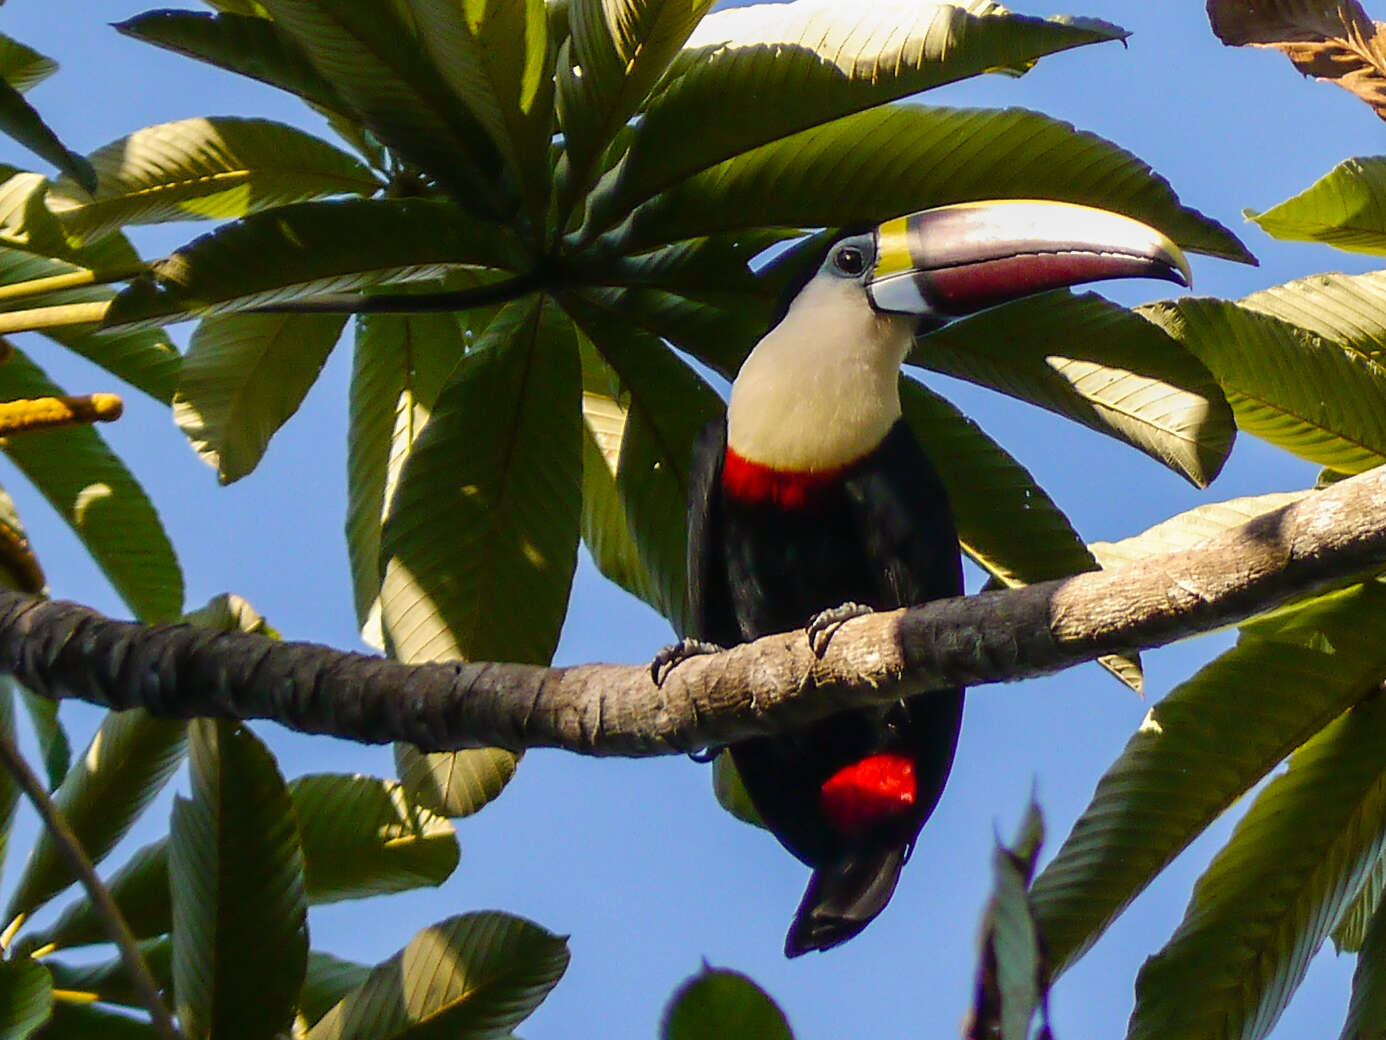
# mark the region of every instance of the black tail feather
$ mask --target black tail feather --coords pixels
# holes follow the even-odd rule
[[[888,903],[895,890],[900,871],[907,857],[908,845],[903,844],[856,849],[835,863],[815,871],[786,937],[785,955],[792,958],[812,950],[826,950],[850,939],[866,927]]]

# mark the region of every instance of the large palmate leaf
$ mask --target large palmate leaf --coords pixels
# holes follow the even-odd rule
[[[666,1007],[661,1027],[661,1040],[716,1040],[723,1037],[753,1037],[757,1040],[792,1040],[793,1035],[784,1014],[771,998],[749,977],[738,972],[705,966],[704,970],[681,985]]]
[[[679,180],[751,149],[849,114],[943,84],[990,71],[1022,72],[1043,55],[1091,43],[1125,38],[1123,29],[1094,20],[1047,20],[1011,14],[988,0],[965,4],[921,3],[916,0],[879,0],[867,6],[832,3],[761,4],[724,10],[705,17],[671,65],[668,76],[647,106],[628,153],[609,174],[593,203],[594,217],[585,231],[589,234]],[[736,111],[738,118],[707,118],[707,114]]]
[[[217,469],[219,480],[226,485],[246,475],[257,466],[272,436],[297,410],[321,371],[346,322],[346,315],[320,314],[232,314],[205,318],[194,332],[182,367],[179,389],[173,403],[174,419],[202,458]]]
[[[1348,351],[1381,364],[1386,363],[1386,272],[1376,271],[1357,275],[1322,273],[1259,291],[1237,301],[1244,308],[1284,320],[1341,346]]]
[[[1293,750],[1372,690],[1386,671],[1386,645],[1377,635],[1377,622],[1386,623],[1386,588],[1370,584],[1330,595],[1242,633],[1238,643],[1156,704],[1122,754],[1099,783],[1093,798],[1055,857],[1035,880],[1031,896],[1055,973],[1069,966],[1166,864],[1225,809]]]
[[[1346,250],[1379,255],[1386,254],[1386,157],[1362,157],[1345,160],[1305,191],[1263,212],[1245,211],[1246,216],[1272,237],[1285,240],[1322,242]]]
[[[510,303],[486,330],[479,345],[457,365],[401,473],[381,539],[385,575],[381,596],[383,624],[396,656],[405,661],[465,659],[547,662],[556,646],[575,565],[581,504],[580,380],[575,335],[566,318],[540,296]]]
[[[566,202],[587,190],[598,156],[629,120],[703,15],[712,5],[712,0],[570,0],[567,6],[570,37],[560,48],[556,71],[557,112],[564,137],[564,158],[559,173]]]
[[[172,10],[154,10],[113,25],[118,32],[288,91],[313,105],[345,116],[353,110],[328,79],[324,78],[302,50],[267,18],[223,12],[217,14]]]
[[[1379,405],[1386,393],[1386,369],[1362,354],[1346,349],[1286,321],[1229,302],[1212,299],[1187,299],[1142,307],[1139,313],[1152,320],[1204,362],[1222,387],[1242,429],[1306,459],[1344,473],[1358,473],[1386,461],[1386,414]]]
[[[423,47],[447,84],[469,112],[479,120],[505,158],[516,182],[522,187],[532,219],[542,221],[546,210],[549,175],[548,153],[553,130],[554,48],[549,45],[546,3],[539,0],[405,0]]]
[[[815,228],[883,220],[941,204],[991,198],[1040,198],[1094,205],[1133,216],[1165,232],[1186,249],[1243,261],[1251,258],[1237,238],[1216,222],[1180,204],[1170,185],[1137,158],[1101,138],[1075,130],[1071,125],[1022,109],[992,110],[887,106],[865,111],[757,148],[690,177],[636,209],[630,221],[609,235],[613,244],[627,251],[715,232],[766,226]]]
[[[266,120],[219,117],[201,117],[146,127],[97,150],[88,157],[99,178],[95,194],[75,191],[72,182],[60,180],[49,193],[49,204],[71,234],[93,238],[123,225],[180,220],[236,217],[278,205],[336,195],[372,195],[383,185],[356,159],[317,138],[289,126]]]
[[[509,1036],[509,1029],[530,1014],[562,976],[569,959],[566,940],[526,920],[494,911],[452,917],[418,933],[402,951],[373,969],[364,983],[349,993],[308,1032],[305,1040],[409,1040],[443,1036],[479,1040]]]
[[[172,952],[175,1001],[179,1020],[191,1036],[272,1040],[288,1027],[305,973],[308,943],[303,859],[292,803],[272,756],[247,728],[237,721],[199,719],[189,723],[192,800],[178,798],[172,815],[168,871],[173,910]]]
[[[472,211],[501,216],[512,208],[499,178],[501,160],[496,146],[477,117],[453,91],[409,21],[406,10],[393,4],[360,2],[356,0],[265,0],[264,6],[273,16],[277,27],[290,37],[351,107],[353,115],[382,141],[448,187],[453,197]]]
[[[1308,969],[1308,963],[1386,845],[1386,760],[1378,753],[1386,734],[1386,697],[1366,699],[1334,722],[1291,757],[1288,771],[1274,779],[1257,798],[1197,884],[1184,920],[1168,944],[1144,965],[1137,980],[1137,1000],[1128,1035],[1131,1040],[1218,1034],[1258,1040],[1269,1032]]]
[[[109,328],[156,324],[190,314],[220,313],[326,292],[363,288],[388,281],[435,276],[454,267],[507,268],[517,262],[510,238],[501,228],[476,220],[451,203],[420,199],[384,199],[305,202],[255,214],[198,238],[156,265],[154,280],[137,280],[116,298],[105,321]]]
[[[1200,486],[1206,486],[1217,474],[1230,451],[1235,434],[1232,413],[1217,384],[1204,366],[1152,324],[1097,295],[1058,291],[996,307],[918,339],[909,360],[1041,406],[1134,446]]]
[[[99,862],[127,832],[181,762],[185,745],[185,724],[177,720],[154,719],[141,710],[108,714],[85,752],[56,791],[53,798],[92,862]],[[46,830],[40,833],[3,915],[8,921],[43,904],[74,881],[68,865]]]
[[[722,402],[695,371],[651,335],[621,320],[622,316],[592,303],[590,298],[567,296],[562,302],[618,378],[630,400],[617,473],[617,490],[637,546],[639,559],[657,594],[657,608],[681,633],[686,627],[686,524],[681,522],[687,511],[692,445],[704,425],[722,412]]]
[[[31,432],[4,444],[4,453],[44,495],[80,538],[105,575],[139,619],[150,621],[174,620],[182,613],[182,573],[156,512],[140,486],[96,431],[84,425]],[[18,351],[0,369],[0,400],[43,397],[62,393],[23,353]]]

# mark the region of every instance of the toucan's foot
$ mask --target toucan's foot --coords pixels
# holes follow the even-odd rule
[[[721,652],[724,648],[714,643],[705,641],[685,638],[676,643],[665,647],[656,654],[650,666],[651,678],[657,686],[662,686],[668,676],[677,665],[692,657]]]
[[[820,658],[825,654],[831,641],[837,630],[843,623],[854,618],[874,613],[874,608],[860,603],[848,601],[837,607],[819,612],[810,619],[806,627],[806,633],[811,647],[815,655]]]

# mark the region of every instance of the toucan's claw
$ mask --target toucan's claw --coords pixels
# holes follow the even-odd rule
[[[692,657],[720,652],[725,648],[707,641],[685,638],[676,643],[662,648],[655,656],[650,665],[651,677],[656,686],[662,686],[674,668],[684,661]]]
[[[849,601],[837,607],[819,612],[810,619],[806,627],[806,633],[812,650],[817,657],[822,658],[838,628],[845,622],[854,618],[874,613],[874,608],[861,603]]]

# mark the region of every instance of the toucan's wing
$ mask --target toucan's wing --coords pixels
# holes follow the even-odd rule
[[[688,631],[682,634],[690,638],[730,646],[742,641],[732,604],[726,569],[724,527],[719,489],[726,444],[725,417],[719,417],[706,424],[694,442],[690,471],[687,544]]]

